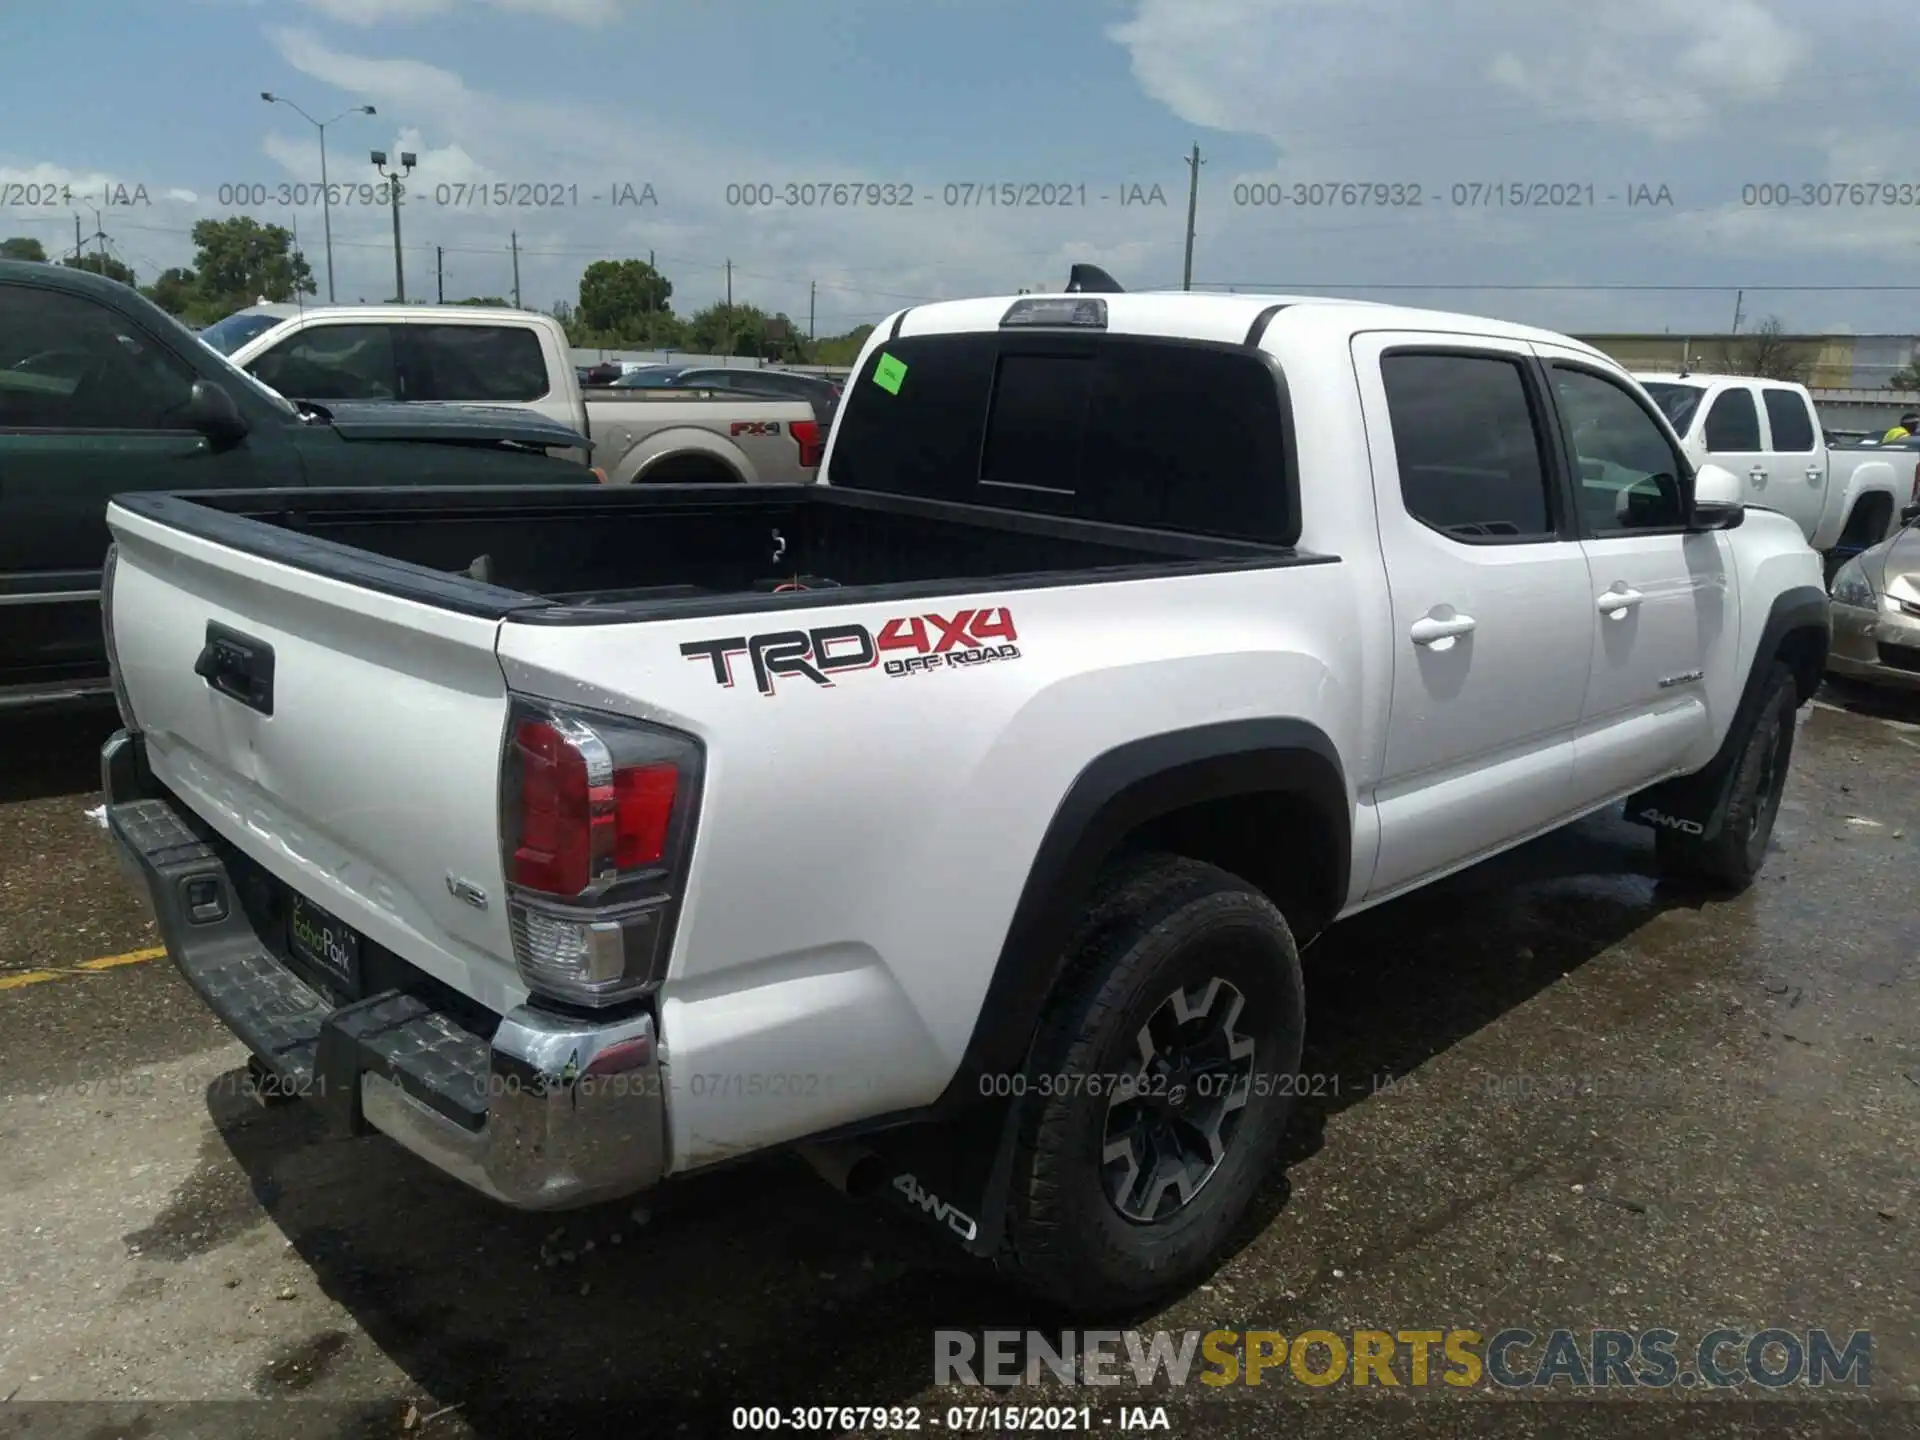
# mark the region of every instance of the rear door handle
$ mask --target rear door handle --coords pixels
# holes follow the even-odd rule
[[[1749,471],[1749,479],[1760,485],[1764,485],[1769,477],[1769,472],[1762,468],[1756,467]]]
[[[1439,619],[1432,616],[1425,616],[1415,621],[1410,628],[1410,635],[1414,643],[1423,646],[1431,646],[1440,641],[1470,633],[1477,627],[1473,617],[1461,613],[1447,619]]]
[[[1805,473],[1807,479],[1811,482],[1817,483],[1823,480],[1826,472],[1817,467],[1809,467]]]
[[[1601,613],[1610,616],[1617,616],[1638,607],[1644,599],[1643,593],[1631,588],[1610,589],[1597,598],[1597,607]]]

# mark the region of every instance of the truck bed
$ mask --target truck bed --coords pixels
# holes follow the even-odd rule
[[[1281,546],[822,486],[659,485],[626,487],[245,491],[126,495],[115,500],[123,508],[217,543],[379,591],[478,616],[550,623],[617,622],[726,613],[750,596],[755,608],[783,608],[940,592],[987,582],[1022,587],[1308,563],[1325,558]]]

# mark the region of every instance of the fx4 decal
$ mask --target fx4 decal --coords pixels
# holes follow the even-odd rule
[[[782,421],[740,421],[731,423],[730,432],[731,436],[738,436],[743,434],[755,436],[778,435],[782,433]]]
[[[1008,608],[1001,606],[959,611],[949,618],[934,614],[889,619],[875,632],[860,624],[849,623],[685,643],[679,647],[684,659],[707,659],[717,685],[734,687],[733,659],[745,654],[760,695],[773,696],[780,676],[801,679],[830,688],[837,673],[880,669],[893,678],[1020,658],[1016,630]]]
[[[1698,822],[1675,816],[1664,814],[1653,807],[1641,811],[1638,818],[1646,822],[1683,833],[1697,836],[1704,834],[1704,826]]]

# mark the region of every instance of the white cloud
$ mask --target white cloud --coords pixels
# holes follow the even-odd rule
[[[357,54],[300,28],[269,31],[283,59],[296,69],[418,126],[388,150],[415,149],[420,156],[402,219],[409,243],[446,246],[447,294],[502,293],[511,283],[510,233],[518,232],[524,299],[541,304],[574,294],[580,270],[594,257],[654,254],[675,286],[674,308],[683,315],[723,297],[731,257],[735,299],[804,319],[813,281],[822,331],[829,334],[919,300],[1063,282],[1070,262],[1087,258],[1135,276],[1153,268],[1157,280],[1178,278],[1167,240],[1178,233],[1178,197],[1153,212],[1150,240],[1137,209],[1032,210],[836,207],[766,209],[727,204],[728,182],[898,182],[898,172],[868,173],[856,164],[717,142],[708,130],[678,129],[669,119],[650,122],[645,151],[615,154],[581,144],[580,136],[602,133],[605,117],[591,100],[530,99],[481,91],[441,66],[413,59]],[[385,215],[349,213],[335,206],[333,224],[342,298],[379,285],[392,243]],[[567,190],[566,203],[546,206],[439,205],[435,195],[462,180]],[[270,138],[268,152],[295,181],[318,178],[312,145]],[[653,206],[615,206],[608,198],[622,184],[654,187]],[[350,172],[329,143],[330,174],[336,181],[368,171],[358,144]],[[432,250],[407,255],[409,273],[436,260]],[[952,176],[915,176],[924,197]]]

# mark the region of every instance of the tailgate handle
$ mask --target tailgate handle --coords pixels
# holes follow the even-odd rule
[[[207,623],[205,644],[194,665],[194,670],[211,688],[264,715],[273,715],[274,652],[270,645],[213,621]]]

